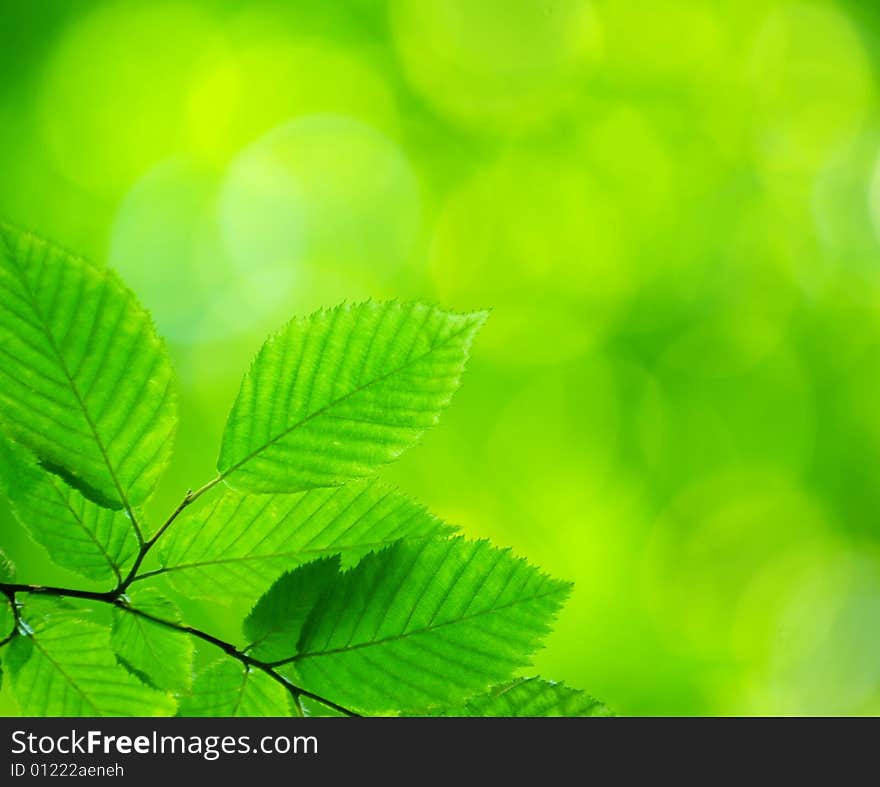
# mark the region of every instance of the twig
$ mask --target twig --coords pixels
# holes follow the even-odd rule
[[[154,535],[148,541],[142,541],[138,553],[132,566],[125,579],[121,581],[113,592],[116,596],[123,594],[138,577],[138,572],[144,560],[152,548],[186,508],[221,481],[222,477],[218,476],[196,490],[188,490],[182,501],[178,505]]]
[[[9,643],[20,631],[21,618],[16,598],[17,593],[75,598],[107,604],[177,632],[197,638],[216,647],[248,668],[260,670],[285,688],[292,696],[297,713],[301,716],[305,715],[301,700],[305,697],[320,703],[346,716],[353,717],[361,715],[354,711],[297,685],[276,671],[273,665],[259,660],[238,649],[234,645],[197,628],[160,618],[131,606],[125,596],[125,592],[133,582],[161,573],[162,569],[138,574],[139,570],[148,553],[185,509],[222,480],[220,475],[194,491],[189,489],[183,499],[151,538],[145,541],[140,537],[140,548],[133,564],[125,578],[111,591],[101,592],[59,587],[17,583],[0,583],[0,591],[12,605],[15,622],[13,630],[0,641],[0,647]]]

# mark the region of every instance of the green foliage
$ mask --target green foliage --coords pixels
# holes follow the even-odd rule
[[[307,697],[303,697],[301,701],[302,712],[305,717],[345,717],[344,713],[333,709],[322,703]]]
[[[376,468],[395,459],[429,427],[433,426],[457,389],[472,340],[487,316],[482,312],[459,316],[420,304],[366,303],[321,311],[305,319],[295,319],[263,345],[245,378],[228,419],[217,466],[222,476],[232,487],[249,492],[292,492],[342,484],[348,480],[372,475]]]
[[[59,565],[106,584],[103,591],[16,584],[12,567],[0,551],[0,655],[23,713],[35,715],[190,715],[194,716],[415,714],[454,715],[601,715],[608,710],[583,693],[534,679],[509,683],[539,648],[570,589],[509,552],[461,537],[422,507],[372,476],[433,426],[457,387],[484,312],[460,315],[420,304],[365,303],[326,310],[291,323],[264,343],[243,382],[225,428],[216,477],[187,496],[157,529],[144,531],[141,510],[167,460],[175,416],[169,365],[147,315],[115,277],[24,233],[3,226],[0,256],[0,409],[0,489],[23,527]],[[189,624],[163,584],[185,597],[253,608],[243,621],[244,643],[229,642]],[[197,649],[223,656],[192,678]],[[96,612],[110,606],[110,626]]]
[[[12,602],[7,596],[0,596],[0,640],[3,640],[10,636],[15,629],[16,624]]]
[[[303,624],[297,640],[286,643],[292,659],[279,670],[319,693],[363,712],[377,713],[438,707],[462,700],[511,675],[537,647],[570,587],[545,576],[525,562],[487,544],[457,538],[402,542],[365,558],[351,571],[329,583]]]
[[[583,692],[569,688],[561,684],[545,681],[538,678],[528,678],[509,682],[484,694],[470,699],[460,706],[442,710],[432,715],[458,717],[536,717],[605,716],[612,715],[606,706]]]
[[[259,601],[244,622],[243,629],[249,644],[248,652],[255,657],[270,663],[283,660],[296,653],[302,630],[318,602],[333,586],[339,579],[339,558],[335,556],[308,564],[292,572],[283,574]]]
[[[28,624],[28,635],[15,637],[9,645],[4,661],[10,673],[14,691],[23,712],[35,716],[121,716],[132,715],[155,716],[172,714],[176,705],[168,695],[146,686],[115,661],[111,648],[109,628],[78,618],[74,610],[39,605],[36,615],[29,614],[26,606],[22,613]]]
[[[4,582],[9,583],[14,581],[16,573],[15,567],[11,560],[6,555],[4,551],[0,548],[0,582]]]
[[[401,538],[423,536],[451,530],[420,506],[379,481],[353,481],[342,487],[315,490],[291,495],[245,495],[228,490],[210,507],[196,506],[190,509],[193,513],[168,534],[167,542],[159,547],[162,569],[180,591],[187,595],[228,602],[248,593],[252,599],[262,594],[281,572],[324,555],[340,554],[346,562],[354,562],[369,551],[388,545]]]
[[[0,224],[0,363],[2,417],[8,434],[31,451],[41,464],[100,504],[115,509],[132,507],[148,499],[169,457],[176,416],[171,367],[149,317],[114,274],[91,267],[82,260],[31,235]]]
[[[17,631],[17,621],[14,608],[14,602],[12,596],[2,595],[0,599],[0,643],[8,644]],[[0,582],[11,583],[15,577],[15,569],[12,563],[6,557],[4,552],[0,549]],[[3,675],[2,668],[0,668],[0,686],[2,686],[2,679]],[[0,662],[4,651],[0,650]]]
[[[12,600],[3,595],[0,599],[0,642],[8,643],[15,634],[17,626]],[[0,666],[0,686],[2,686],[3,671]],[[0,651],[1,656],[3,651]]]
[[[0,639],[4,638],[13,630],[14,622],[14,617],[12,603],[7,596],[0,596]]]
[[[118,660],[153,686],[170,691],[184,692],[190,688],[192,678],[194,647],[191,637],[138,615],[131,614],[122,608],[114,609],[111,644]],[[156,618],[178,624],[182,623],[182,616],[177,605],[153,587],[133,592],[128,602],[131,606]]]
[[[182,700],[180,709],[181,715],[197,717],[219,716],[228,717],[271,716],[289,716],[288,695],[282,686],[262,672],[247,667],[231,659],[224,659],[209,667],[196,678],[191,692]]]
[[[137,556],[138,544],[129,519],[123,512],[101,507],[83,496],[79,491],[68,485],[57,476],[42,469],[33,456],[0,435],[0,487],[10,504],[15,517],[37,543],[42,545],[57,564],[95,580],[121,581],[122,570]]]

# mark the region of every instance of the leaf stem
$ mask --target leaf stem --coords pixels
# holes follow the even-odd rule
[[[167,628],[199,639],[216,647],[248,668],[260,670],[285,688],[292,696],[298,716],[306,716],[301,701],[304,696],[346,716],[355,717],[361,714],[296,685],[275,670],[273,665],[253,658],[230,643],[194,627],[160,618],[131,606],[123,596],[132,582],[162,573],[164,568],[139,574],[139,570],[148,553],[185,509],[223,479],[219,475],[194,491],[190,489],[162,525],[149,540],[144,541],[136,524],[140,545],[137,556],[127,575],[113,590],[104,592],[20,583],[0,583],[0,592],[8,598],[12,606],[15,622],[13,630],[0,641],[0,647],[4,646],[18,634],[21,620],[16,598],[17,593],[75,598],[109,604],[121,610]]]
[[[150,551],[183,511],[196,500],[220,482],[223,478],[219,475],[194,491],[190,489],[155,534],[148,541],[141,541],[141,545],[134,562],[125,579],[120,581],[113,593],[118,596],[124,593],[132,582],[147,575],[138,576],[138,572],[144,560]]]
[[[199,639],[214,646],[247,667],[260,670],[285,688],[292,695],[298,714],[304,715],[301,700],[304,696],[348,717],[356,717],[360,714],[295,684],[276,671],[271,664],[253,658],[230,643],[194,627],[169,621],[133,607],[122,596],[122,591],[99,592],[48,586],[14,583],[0,583],[0,592],[11,601],[15,618],[15,629],[0,642],[1,647],[16,636],[19,628],[20,616],[16,600],[16,593],[23,593],[75,598],[104,603],[167,628]],[[186,506],[178,506],[177,514]],[[173,521],[174,514],[165,525]]]
[[[300,698],[306,697],[321,703],[334,710],[348,716],[359,716],[354,711],[337,704],[294,684],[286,678],[278,673],[267,663],[251,657],[231,644],[208,633],[190,626],[176,623],[159,618],[143,611],[129,606],[121,600],[116,600],[115,606],[139,617],[146,619],[170,629],[190,635],[209,643],[246,666],[258,669],[286,688],[293,696],[299,710],[301,710]]]
[[[59,596],[111,603],[115,601],[118,595],[115,591],[106,592],[82,590],[32,584],[10,583],[0,583],[0,592],[13,599],[17,592],[38,595]]]
[[[223,480],[221,475],[218,474],[217,476],[199,488],[189,496],[188,504],[193,502],[205,493],[207,492]]]
[[[140,573],[128,580],[128,585],[153,577],[161,575],[168,572],[166,568],[160,568]]]

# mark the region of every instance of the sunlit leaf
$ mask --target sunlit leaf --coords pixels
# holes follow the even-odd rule
[[[307,697],[303,697],[300,703],[304,716],[316,718],[321,717],[345,717],[345,714],[323,703],[319,702]]]
[[[318,312],[305,319],[296,319],[266,341],[246,375],[227,422],[217,468],[228,484],[246,492],[292,492],[340,484],[350,479],[370,476],[377,468],[395,459],[434,424],[458,387],[473,338],[485,320],[486,313],[456,314],[420,304],[366,302]]]
[[[290,495],[246,495],[228,490],[212,504],[195,507],[170,533],[160,552],[163,570],[181,592],[218,601],[232,601],[242,597],[257,598],[284,571],[323,556],[341,554],[344,562],[351,563],[369,551],[379,549],[405,537],[420,537],[451,530],[422,507],[388,486],[375,480]]]
[[[9,598],[4,595],[0,595],[0,640],[3,640],[10,636],[15,627],[15,618],[12,603]]]
[[[4,665],[9,672],[16,697],[24,714],[35,716],[158,716],[174,714],[175,703],[169,696],[145,685],[116,662],[110,646],[110,629],[90,621],[77,620],[71,612],[60,609],[34,617],[29,616],[26,606],[23,615],[30,633],[14,638],[4,651]]]
[[[316,561],[281,576],[259,600],[243,624],[244,633],[250,643],[248,653],[258,659],[268,662],[280,660],[294,653],[304,624],[319,598],[339,577],[339,560],[335,557]]]
[[[79,258],[32,235],[0,223],[0,417],[8,433],[37,456],[43,466],[101,505],[118,509],[139,505],[150,495],[170,455],[176,416],[171,372],[164,348],[156,335],[149,316],[112,272],[92,267]]]
[[[191,637],[122,609],[116,609],[114,613],[111,644],[119,660],[136,674],[142,675],[155,687],[170,691],[183,691],[189,688],[192,680],[192,667],[194,648]],[[133,592],[129,600],[130,606],[162,620],[179,624],[182,620],[179,607],[152,587]]]
[[[227,658],[215,663],[199,674],[193,684],[191,692],[180,699],[180,715],[198,717],[222,717],[285,716],[290,715],[288,700],[289,693],[284,687],[263,672],[245,667],[237,661]]]
[[[134,559],[139,545],[126,513],[98,506],[59,478],[38,466],[32,456],[0,435],[0,490],[6,495],[16,519],[47,552],[56,564],[93,579],[120,582],[124,568]]]
[[[466,717],[564,717],[607,716],[612,715],[606,706],[583,692],[569,688],[561,684],[545,681],[538,678],[530,678],[512,681],[471,699],[457,707],[444,709],[433,714],[439,716]]]
[[[391,713],[404,710],[449,706],[510,677],[514,670],[526,664],[549,630],[550,622],[569,592],[569,585],[546,577],[528,563],[486,543],[453,538],[400,543],[363,559],[355,568],[344,574],[322,595],[302,628],[296,654],[280,669],[295,682],[335,703],[367,713]]]
[[[16,573],[15,566],[2,549],[0,549],[0,582],[14,582]]]

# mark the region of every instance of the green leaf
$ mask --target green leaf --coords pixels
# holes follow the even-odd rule
[[[420,506],[386,485],[374,480],[351,483],[339,488],[322,489],[291,495],[243,495],[227,490],[213,506],[190,509],[168,534],[166,543],[160,542],[160,558],[163,568],[179,590],[189,596],[231,602],[246,594],[253,598],[261,595],[281,572],[323,556],[342,554],[343,563],[353,562],[368,552],[386,546],[403,537],[417,537],[444,532],[450,529]]]
[[[277,717],[290,715],[287,700],[289,694],[285,688],[261,671],[248,668],[233,659],[225,659],[214,664],[198,675],[193,685],[191,693],[180,700],[179,716],[206,717],[258,717],[262,716]]]
[[[4,648],[8,645],[16,631],[16,621],[12,605],[12,601],[4,595],[0,595],[0,644],[0,658],[4,652]],[[0,665],[0,688],[2,688],[3,669]],[[0,659],[1,664],[3,659]]]
[[[588,717],[613,715],[606,706],[583,692],[569,688],[559,683],[545,681],[538,678],[527,678],[513,681],[498,687],[483,695],[470,699],[461,706],[442,710],[432,715],[456,717]]]
[[[8,644],[15,632],[16,622],[12,600],[5,595],[0,595],[0,642],[5,641],[3,647]],[[0,582],[14,583],[15,577],[15,566],[6,556],[4,552],[0,549]],[[0,687],[2,687],[3,671],[0,667]]]
[[[59,475],[90,499],[106,507],[131,509],[149,497],[168,459],[176,418],[170,365],[148,315],[112,272],[95,268],[80,259],[28,233],[0,224],[0,415],[10,436],[34,453],[46,469]]]
[[[15,629],[15,618],[11,600],[6,595],[0,595],[0,641],[9,637]]]
[[[394,460],[434,424],[458,387],[473,338],[485,320],[487,313],[455,314],[420,304],[366,302],[318,312],[307,318],[293,321],[265,342],[245,377],[227,422],[217,467],[222,477],[237,490],[257,492],[292,492],[341,484],[350,479],[369,476],[381,465]]]
[[[0,582],[11,583],[15,581],[16,571],[15,566],[2,549],[0,549]]]
[[[295,653],[300,634],[308,616],[318,599],[339,577],[339,562],[338,555],[305,565],[295,571],[283,574],[260,599],[244,622],[243,630],[251,646],[248,651],[253,657],[265,662],[279,661]]]
[[[17,622],[15,616],[12,599],[4,595],[0,595],[0,636],[1,648],[9,643],[15,633]],[[0,582],[14,583],[15,577],[15,566],[6,556],[4,552],[0,549]],[[3,670],[0,666],[0,688],[2,688]],[[0,656],[2,656],[2,650],[0,650]]]
[[[154,687],[174,692],[188,691],[192,681],[192,665],[194,649],[191,637],[121,609],[115,609],[114,614],[111,641],[112,647],[120,661],[137,674],[143,674]],[[176,604],[154,589],[147,588],[131,594],[130,606],[160,619],[175,623],[182,622],[182,616]]]
[[[29,453],[0,436],[0,490],[6,495],[16,519],[30,534],[32,538],[46,549],[54,563],[95,580],[113,579],[116,583],[121,580],[122,571],[136,556],[138,545],[131,523],[125,513],[100,507],[53,475],[40,468]]]
[[[116,662],[110,647],[110,629],[92,622],[76,619],[74,611],[59,609],[34,619],[28,616],[26,607],[24,613],[30,634],[14,638],[6,650],[3,660],[10,674],[13,689],[23,714],[33,716],[157,716],[174,714],[175,703],[168,695],[146,686]]]
[[[323,717],[344,717],[346,715],[322,703],[307,697],[302,697],[300,701],[304,716],[312,718]]]
[[[331,586],[314,608],[302,629],[297,654],[279,669],[296,683],[338,704],[371,714],[451,706],[508,678],[537,649],[553,617],[570,590],[568,584],[552,580],[525,562],[484,542],[470,542],[457,538],[404,542],[368,556]]]

